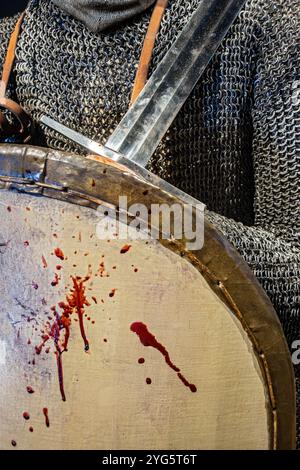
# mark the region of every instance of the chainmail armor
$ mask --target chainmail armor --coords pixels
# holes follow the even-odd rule
[[[290,347],[294,340],[300,339],[300,187],[299,183],[300,169],[300,0],[248,0],[244,8],[150,163],[149,168],[172,183],[207,204],[209,218],[232,243],[250,266],[269,296],[280,318]],[[18,44],[14,78],[10,91],[11,96],[21,103],[37,122],[41,114],[46,114],[94,139],[104,143],[128,108],[135,73],[152,9],[116,29],[97,34],[90,32],[78,21],[67,16],[47,0],[32,0],[29,5]],[[199,0],[170,0],[157,41],[151,68],[153,71],[199,3]],[[35,144],[76,152],[80,149],[51,130],[38,126]],[[0,61],[3,61],[10,34],[16,22],[14,18],[0,21]],[[300,447],[300,366],[296,366],[298,405],[298,443]]]

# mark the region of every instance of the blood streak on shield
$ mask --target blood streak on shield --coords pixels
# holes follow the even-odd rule
[[[181,373],[179,368],[171,361],[169,354],[166,348],[160,343],[157,340],[153,334],[149,332],[147,327],[144,323],[140,322],[134,322],[130,328],[132,332],[136,333],[140,340],[143,345],[147,347],[152,347],[159,351],[163,355],[168,366],[176,372],[178,377],[186,387],[187,387],[191,390],[194,394],[197,390],[196,386],[188,381]]]

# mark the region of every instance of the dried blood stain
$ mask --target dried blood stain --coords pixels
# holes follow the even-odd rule
[[[57,257],[62,260],[66,259],[65,258],[63,251],[59,248],[56,248],[54,251],[54,252],[56,256]]]
[[[50,423],[49,419],[48,410],[47,408],[43,408],[43,415],[44,413],[46,427],[50,427]]]
[[[51,282],[51,286],[55,287],[56,286],[60,283],[59,282],[60,279],[57,273],[55,273],[53,281]]]
[[[180,373],[180,369],[171,361],[169,354],[166,348],[162,344],[158,342],[155,336],[150,332],[149,332],[147,327],[144,323],[140,322],[134,322],[130,328],[132,332],[136,333],[140,340],[143,345],[147,347],[152,347],[159,351],[163,355],[168,366],[176,372],[178,377],[182,382],[186,386],[194,393],[198,390],[195,385],[188,382],[186,378]]]
[[[109,297],[114,297],[116,290],[116,288],[113,288],[109,294]]]
[[[130,250],[131,247],[132,246],[127,244],[123,246],[120,251],[121,254],[125,254],[126,253]]]
[[[89,275],[84,278],[76,276],[72,276],[73,286],[65,301],[59,302],[58,306],[61,312],[59,314],[55,306],[51,307],[54,315],[54,320],[52,324],[48,320],[45,326],[46,333],[41,336],[42,340],[39,346],[35,347],[36,354],[40,355],[46,343],[51,339],[52,339],[54,343],[58,374],[58,378],[61,396],[63,401],[66,401],[66,398],[64,388],[62,354],[67,351],[70,336],[71,316],[73,313],[77,314],[82,338],[84,343],[85,352],[89,350],[89,343],[85,333],[83,320],[86,306],[90,306],[85,294],[85,283],[90,279]],[[46,352],[49,352],[48,347]]]

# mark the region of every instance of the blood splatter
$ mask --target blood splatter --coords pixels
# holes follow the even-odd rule
[[[42,336],[42,342],[39,346],[35,346],[35,351],[37,355],[40,355],[43,348],[46,342],[49,340],[50,336],[46,334],[45,334],[43,335]]]
[[[48,265],[46,260],[43,254],[42,256],[42,264],[44,268],[47,268]]]
[[[157,341],[156,337],[150,332],[149,332],[147,327],[144,323],[140,322],[134,322],[130,328],[132,332],[136,333],[140,340],[143,345],[147,347],[152,347],[157,350],[163,355],[168,366],[176,372],[178,377],[186,387],[187,386],[193,393],[197,391],[197,389],[195,385],[188,382],[186,378],[180,373],[180,369],[171,361],[169,354],[165,347]]]
[[[28,412],[25,412],[23,413],[23,417],[25,420],[29,420],[30,418],[30,416]]]
[[[63,370],[62,363],[62,358],[61,356],[63,351],[57,350],[55,354],[56,354],[57,366],[58,374],[59,386],[62,399],[62,401],[66,402],[66,398],[64,388]]]
[[[45,421],[46,427],[50,427],[50,423],[49,419],[48,410],[47,408],[43,408],[43,413],[45,417]]]
[[[123,246],[120,251],[121,254],[125,254],[126,253],[130,250],[131,247],[132,246],[127,244]]]
[[[56,268],[58,271],[62,269],[62,266],[61,265],[57,265]]]
[[[23,243],[25,247],[28,247],[29,245],[29,241],[24,241],[24,243]]]
[[[55,287],[56,286],[58,285],[60,279],[57,273],[55,273],[53,281],[51,282],[51,286]]]
[[[56,256],[57,257],[62,260],[66,259],[65,258],[63,251],[59,248],[56,248],[54,251],[54,252]]]
[[[116,290],[116,288],[113,288],[109,294],[109,297],[114,297]]]
[[[26,389],[29,394],[31,394],[35,393],[34,389],[30,386],[27,386]]]
[[[42,341],[40,345],[35,347],[36,354],[41,354],[42,350],[45,345],[51,338],[54,342],[60,392],[63,401],[66,401],[64,386],[63,373],[62,354],[67,351],[70,336],[71,316],[73,313],[77,313],[78,318],[74,318],[74,320],[79,321],[81,335],[83,339],[85,352],[89,350],[89,344],[85,332],[83,320],[85,313],[85,306],[90,306],[85,294],[85,283],[90,279],[90,275],[83,278],[74,276],[70,278],[73,280],[73,287],[70,292],[65,301],[59,302],[58,307],[63,311],[59,314],[55,306],[51,307],[54,317],[52,324],[48,321],[45,327],[47,334],[41,335]],[[45,351],[49,353],[49,348]],[[62,336],[62,329],[64,333]]]
[[[29,432],[31,432],[31,434],[34,430],[32,426],[30,427],[29,428]]]
[[[106,271],[105,269],[105,265],[104,262],[101,262],[99,266],[99,270],[98,271],[100,275],[100,277],[109,277],[109,275]]]
[[[89,351],[89,343],[86,337],[83,320],[84,312],[84,306],[90,306],[90,303],[87,301],[85,293],[85,282],[89,279],[89,275],[83,279],[79,277],[72,277],[73,284],[73,288],[71,292],[71,295],[67,298],[69,306],[75,310],[78,316],[80,328],[81,335],[84,342],[85,351]]]
[[[15,447],[17,446],[17,442],[15,440],[11,440],[11,444],[14,448]]]
[[[151,378],[146,378],[146,382],[147,384],[151,384],[152,382]]]
[[[143,358],[139,358],[138,361],[139,364],[144,364],[145,363],[145,359]]]
[[[96,305],[98,303],[96,297],[94,296],[92,296],[92,299]]]

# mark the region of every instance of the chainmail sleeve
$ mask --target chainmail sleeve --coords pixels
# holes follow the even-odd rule
[[[19,15],[15,15],[14,17],[5,18],[0,20],[0,69],[2,73],[2,68],[6,54],[7,49],[10,37],[13,30],[17,21]],[[10,81],[7,91],[7,96],[17,101],[18,101],[16,94],[16,90],[14,78],[14,73]]]
[[[294,340],[300,339],[300,129],[300,0],[247,0],[244,8],[160,146],[148,168],[208,205],[208,219],[232,242],[250,266],[270,298],[282,323],[290,348]],[[47,115],[103,144],[128,109],[131,90],[142,45],[151,12],[147,12],[115,30],[94,34],[76,20],[64,14],[48,0],[30,0],[18,45],[12,86],[19,101],[37,122],[42,114]],[[153,71],[199,3],[199,0],[170,0],[156,44],[151,70]],[[51,130],[38,125],[35,144],[81,153],[79,148]],[[0,63],[3,59],[9,36],[17,19],[6,19],[0,22]],[[298,444],[300,448],[300,369],[298,365],[295,369],[297,380],[298,410]]]

